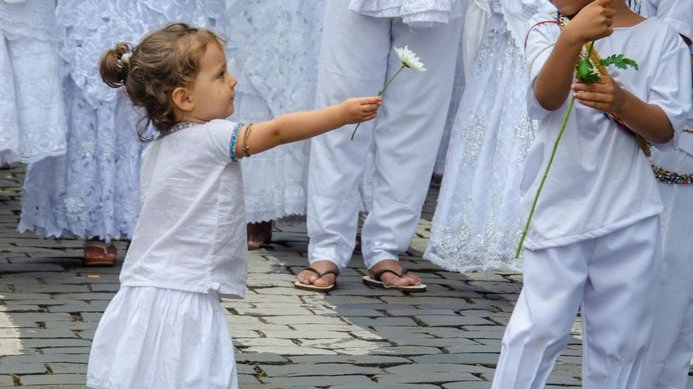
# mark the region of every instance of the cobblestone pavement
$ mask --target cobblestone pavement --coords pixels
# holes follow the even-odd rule
[[[302,223],[280,225],[275,230],[275,243],[251,254],[246,299],[222,301],[233,334],[241,388],[420,389],[472,389],[489,388],[500,347],[500,340],[521,286],[521,275],[509,273],[481,274],[462,274],[447,272],[421,259],[428,238],[437,189],[432,186],[416,236],[407,255],[402,258],[404,265],[422,275],[429,291],[416,295],[372,289],[362,283],[360,277],[365,274],[361,257],[354,258],[339,278],[339,288],[325,295],[293,288],[294,275],[306,264],[307,241]],[[100,316],[117,289],[119,268],[84,268],[81,262],[81,240],[59,239],[36,239],[32,233],[20,234],[15,231],[20,207],[20,184],[24,173],[21,167],[0,170],[0,387],[83,388],[90,343]],[[551,388],[580,387],[580,322],[576,322],[572,337],[549,380]],[[116,242],[121,255],[127,242]]]

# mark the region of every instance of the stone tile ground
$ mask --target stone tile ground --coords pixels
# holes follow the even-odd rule
[[[407,255],[402,258],[405,266],[420,273],[429,288],[427,293],[416,295],[372,289],[362,284],[360,277],[365,274],[362,259],[357,255],[340,277],[338,289],[325,295],[292,288],[293,276],[305,265],[307,241],[302,223],[279,225],[275,231],[275,244],[251,254],[247,297],[243,300],[223,300],[234,338],[241,388],[420,389],[476,389],[489,388],[500,347],[500,340],[521,286],[521,275],[511,273],[461,274],[446,272],[420,258],[428,239],[437,190],[432,186],[415,238]],[[99,318],[118,287],[118,268],[84,268],[80,262],[82,240],[60,239],[37,239],[31,233],[19,234],[16,229],[20,207],[20,187],[24,172],[21,166],[0,170],[0,387],[83,388],[90,343]],[[550,380],[550,388],[580,387],[580,327],[577,321],[572,338],[559,360]],[[120,253],[124,252],[127,242],[117,242]]]

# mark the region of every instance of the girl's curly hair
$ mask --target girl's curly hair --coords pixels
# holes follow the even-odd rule
[[[184,23],[177,22],[169,24],[148,34],[136,47],[124,42],[117,43],[114,48],[108,50],[102,57],[100,63],[100,74],[106,84],[114,88],[125,87],[125,92],[135,106],[144,108],[146,114],[137,126],[138,137],[142,141],[152,140],[145,135],[150,123],[159,133],[166,134],[176,122],[174,107],[171,95],[174,89],[181,86],[190,86],[199,71],[199,60],[204,53],[208,44],[213,43],[223,48],[224,40],[210,30],[192,27]]]

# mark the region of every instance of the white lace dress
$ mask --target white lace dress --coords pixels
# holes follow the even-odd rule
[[[324,3],[308,0],[276,1],[269,3],[265,0],[227,0],[230,36],[228,46],[230,71],[238,78],[235,112],[232,116],[233,120],[246,123],[264,121],[288,112],[312,109],[314,105],[318,59]],[[296,215],[304,215],[306,206],[306,178],[308,155],[308,142],[302,141],[281,146],[242,160],[247,222],[268,221]]]
[[[64,155],[67,149],[66,138],[66,119],[60,80],[61,62],[58,53],[54,15],[55,0],[36,0],[16,1],[0,0],[0,165],[18,161],[27,163],[37,161],[50,156]]]
[[[58,237],[63,236],[96,237],[107,240],[131,236],[139,210],[139,158],[143,145],[138,142],[135,129],[139,117],[121,91],[107,87],[99,78],[98,63],[101,55],[119,41],[137,42],[146,33],[171,21],[180,20],[199,26],[209,26],[226,35],[226,15],[223,1],[187,0],[168,1],[158,0],[118,0],[114,1],[82,0],[58,0],[55,18],[59,26],[60,54],[67,65],[63,84],[69,124],[67,153],[64,157],[50,158],[29,165],[23,187],[20,232],[32,230],[41,237]]]
[[[473,271],[487,271],[499,269],[519,270],[522,264],[513,257],[518,240],[522,221],[527,216],[518,212],[520,196],[519,185],[528,148],[533,138],[533,128],[526,111],[527,77],[521,45],[525,28],[519,26],[516,34],[511,33],[511,29],[524,24],[515,22],[515,18],[528,18],[533,13],[530,5],[515,0],[515,7],[508,8],[498,0],[488,0],[490,17],[476,54],[452,131],[438,205],[434,216],[430,243],[423,257],[449,270],[462,272]]]

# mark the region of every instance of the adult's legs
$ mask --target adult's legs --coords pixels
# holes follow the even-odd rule
[[[349,139],[355,126],[347,126],[312,139],[308,178],[307,229],[309,238],[308,257],[311,266],[320,272],[345,268],[352,254],[358,221],[358,214],[361,203],[358,189],[364,170],[367,156],[372,144],[375,120],[361,124],[353,140]],[[367,17],[347,9],[349,0],[332,0],[326,3],[316,97],[316,106],[321,107],[338,103],[349,97],[375,95],[379,87],[384,83],[390,46],[391,19]],[[303,271],[297,277],[299,282],[324,286],[334,282],[334,276],[329,274],[320,279],[315,272]]]
[[[397,261],[400,253],[405,252],[416,228],[427,191],[444,128],[452,92],[459,44],[453,44],[461,39],[462,18],[457,18],[444,25],[427,28],[411,28],[397,19],[392,20],[392,48],[406,45],[416,53],[427,68],[427,73],[418,73],[405,68],[390,85],[385,93],[374,133],[375,153],[375,163],[373,206],[364,223],[362,234],[362,250],[366,264],[372,274],[384,268],[401,272],[401,267]],[[391,273],[384,273],[381,280],[387,284],[405,285],[420,283],[418,277],[412,276],[398,277]],[[389,48],[388,79],[401,68],[401,62],[393,49]]]

